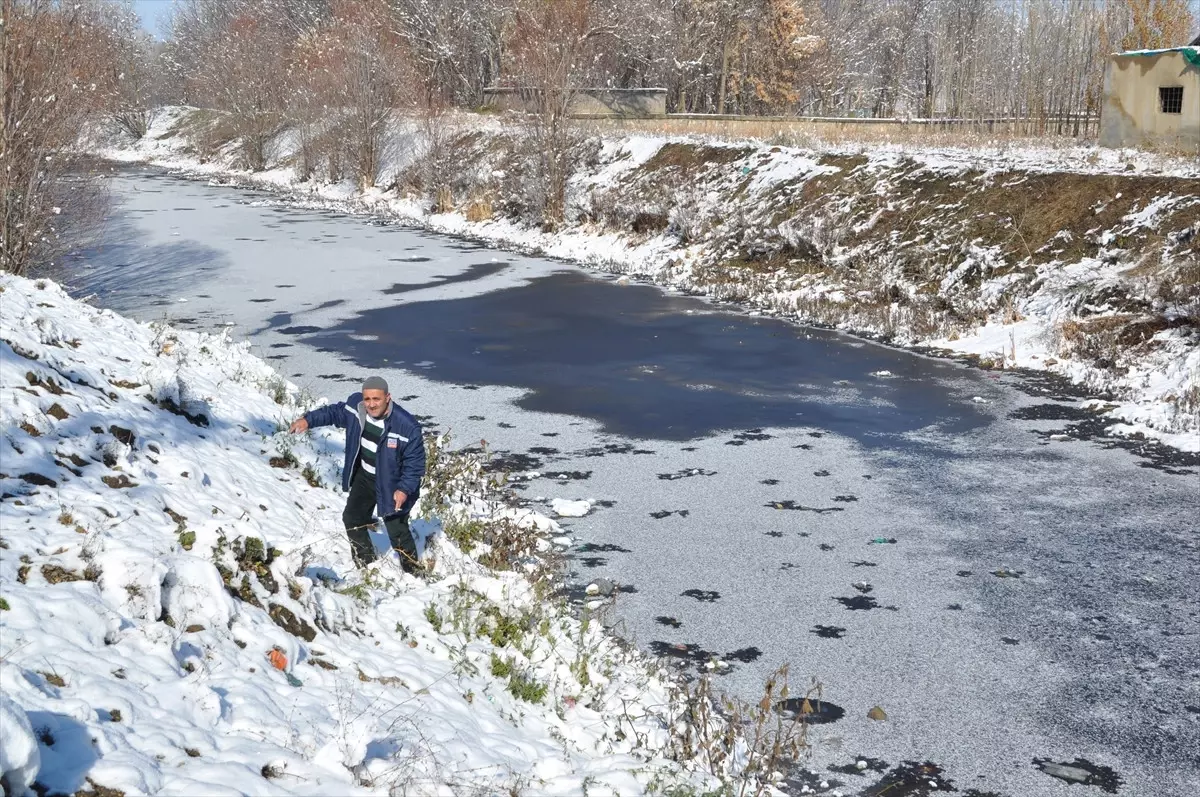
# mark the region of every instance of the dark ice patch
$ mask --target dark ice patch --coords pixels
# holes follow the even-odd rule
[[[869,611],[880,607],[877,601],[873,597],[865,595],[857,595],[850,597],[836,597],[833,599],[842,604],[846,609],[854,611]]]
[[[749,646],[732,651],[725,654],[721,659],[728,660],[732,660],[744,663],[750,663],[756,660],[762,656],[762,651],[758,648],[754,646]]]
[[[314,334],[321,331],[320,327],[309,325],[296,325],[283,328],[278,331],[283,334],[300,335]]]
[[[506,452],[502,454],[494,455],[483,467],[484,472],[503,472],[507,473],[539,470],[543,461],[524,453],[516,452]]]
[[[1047,403],[1024,407],[1013,410],[1008,413],[1008,418],[1014,420],[1042,420],[1065,421],[1078,421],[1090,419],[1097,413],[1082,408],[1068,405]]]
[[[813,627],[809,632],[823,638],[840,639],[845,635],[846,629],[842,627],[822,625],[818,624]]]
[[[780,482],[780,480],[772,478],[768,478],[760,481],[760,484],[771,486],[778,485]]]
[[[256,298],[248,300],[253,303],[267,303],[277,301],[273,298]]]
[[[774,501],[764,505],[769,508],[780,510],[805,511],[821,514],[832,512],[839,512],[844,511],[844,507],[831,507],[825,508],[811,507],[797,503],[791,500]]]
[[[700,468],[692,468],[690,469],[685,469],[672,473],[663,473],[657,474],[657,478],[661,480],[676,480],[690,477],[701,476],[710,476],[717,475],[717,471],[710,471]]]
[[[801,697],[796,697],[778,701],[774,706],[776,711],[788,717],[810,724],[825,724],[839,721],[845,714],[845,710],[841,707],[824,699]]]
[[[593,471],[560,471],[558,472],[543,474],[544,477],[554,479],[560,481],[577,481],[588,480],[592,475]]]
[[[904,761],[885,774],[883,778],[860,793],[862,797],[927,797],[936,792],[957,792],[954,782],[944,776],[942,767],[928,761],[922,762]],[[988,797],[974,790],[970,790],[963,797]]]
[[[716,602],[720,597],[720,593],[713,590],[702,590],[693,588],[682,592],[680,596],[689,597],[701,602]]]
[[[582,553],[609,553],[613,552],[626,553],[631,553],[632,551],[619,545],[610,543],[601,544],[595,543],[585,543],[576,549]]]
[[[577,452],[578,456],[591,457],[598,457],[613,454],[624,454],[647,455],[657,453],[652,450],[642,449],[638,449],[634,445],[626,443],[624,444],[610,443],[602,446],[592,447]]]
[[[828,470],[823,469],[812,473],[816,477],[827,477],[831,475]]]
[[[655,655],[688,663],[700,667],[717,658],[717,654],[712,651],[708,651],[693,643],[670,643],[656,640],[651,642],[649,647]]]
[[[662,625],[674,628],[682,628],[683,622],[674,617],[668,616],[659,616],[655,618],[655,622]]]

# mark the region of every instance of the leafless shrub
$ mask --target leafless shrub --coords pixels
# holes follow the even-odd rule
[[[788,667],[784,664],[766,680],[761,698],[753,704],[719,694],[706,676],[694,682],[678,682],[672,703],[682,715],[676,718],[682,726],[682,733],[672,736],[672,753],[676,760],[698,762],[703,769],[731,785],[733,795],[767,795],[785,771],[807,753],[809,724],[821,716],[821,685],[815,681],[801,696],[792,697],[788,683]],[[784,711],[784,707],[795,705],[795,710]]]

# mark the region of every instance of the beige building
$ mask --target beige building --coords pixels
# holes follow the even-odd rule
[[[1125,52],[1111,56],[1106,70],[1099,142],[1102,146],[1117,147],[1152,146],[1200,154],[1200,37],[1191,46],[1159,50]]]

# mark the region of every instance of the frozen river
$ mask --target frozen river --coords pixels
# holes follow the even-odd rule
[[[1200,466],[1195,457],[1150,457],[1092,435],[1078,401],[1046,381],[981,371],[722,307],[551,261],[520,256],[341,213],[281,206],[261,194],[131,169],[114,179],[115,209],[100,241],[69,262],[64,280],[97,303],[145,320],[167,318],[201,330],[229,325],[296,383],[330,399],[346,397],[367,373],[384,372],[406,408],[465,443],[485,438],[512,472],[540,474],[517,484],[535,506],[556,498],[594,500],[591,515],[562,521],[572,538],[576,583],[602,577],[621,585],[615,610],[619,631],[639,646],[697,669],[716,656],[729,664],[720,686],[754,701],[764,676],[787,661],[795,690],[815,678],[842,717],[813,729],[813,766],[846,795],[888,784],[902,762],[932,762],[925,774],[965,795],[1125,795],[1175,797],[1200,793]],[[1041,770],[1042,762],[1072,764],[1090,783],[1074,786]],[[886,722],[866,718],[873,705],[886,710]],[[894,786],[888,796],[928,793]]]

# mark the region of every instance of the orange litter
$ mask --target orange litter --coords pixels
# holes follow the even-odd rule
[[[267,656],[271,664],[277,669],[282,671],[286,670],[288,662],[286,655],[278,648],[274,648],[269,652]]]

